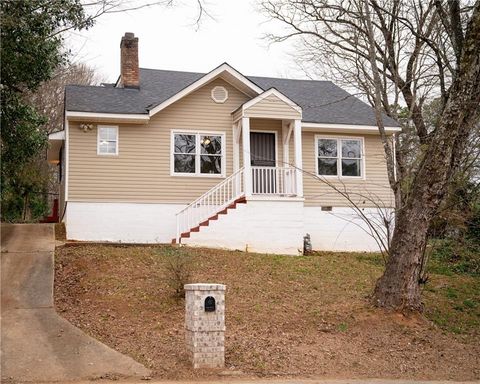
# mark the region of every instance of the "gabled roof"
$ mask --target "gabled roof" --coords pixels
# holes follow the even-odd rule
[[[143,114],[147,115],[158,106],[170,100],[174,100],[176,95],[188,88],[195,89],[198,84],[205,83],[205,77],[220,69],[225,69],[227,64],[223,64],[208,74],[163,70],[146,69],[140,68],[140,85],[139,89],[116,88],[112,86],[79,86],[71,85],[66,87],[66,110],[69,111],[122,114]],[[257,91],[265,91],[273,87],[302,108],[303,115],[302,122],[376,126],[376,121],[374,111],[370,106],[329,81],[299,80],[250,76],[244,76],[228,66],[239,75],[238,80],[244,84],[248,84],[252,92],[258,87]],[[397,127],[398,123],[385,115],[384,122],[386,126]]]
[[[176,101],[193,92],[214,79],[220,76],[243,92],[253,96],[263,92],[263,89],[259,87],[228,64],[224,63],[181,90],[173,96],[149,109],[150,116],[152,116]]]
[[[274,88],[270,88],[257,96],[247,101],[238,107],[232,114],[234,121],[238,119],[244,115],[247,110],[264,101],[269,99],[272,96],[284,103],[287,107],[287,109],[291,110],[293,109],[297,114],[300,119],[302,114],[302,108],[293,101],[276,89]]]
[[[245,109],[248,109],[262,100],[272,95],[276,96],[278,98],[301,114],[301,107],[297,105],[294,101],[290,99],[275,88],[272,87],[260,94],[254,98],[244,103],[241,107]]]

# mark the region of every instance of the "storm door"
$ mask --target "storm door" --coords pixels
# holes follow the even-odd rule
[[[250,143],[251,159],[253,183],[253,194],[277,194],[276,179],[276,152],[275,133],[265,132],[250,132]]]

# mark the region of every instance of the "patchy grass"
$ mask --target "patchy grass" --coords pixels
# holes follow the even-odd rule
[[[426,316],[444,330],[450,332],[466,336],[478,336],[480,332],[480,279],[466,276],[458,275],[451,276],[433,275],[429,283],[424,290],[424,297],[428,304],[426,307]]]
[[[436,239],[432,240],[430,247],[431,254],[428,267],[429,272],[450,276],[457,274],[463,274],[473,276],[480,277],[480,244],[478,240],[470,239],[467,238],[460,242],[449,239]]]
[[[480,336],[480,278],[466,274],[456,266],[435,255],[431,261],[429,268],[430,273],[428,282],[424,288],[423,293],[425,304],[425,316],[442,329],[448,332],[462,335],[467,338],[473,335]],[[374,266],[383,266],[383,260],[378,254],[368,253],[356,255],[357,260],[366,262]]]
[[[468,276],[432,275],[424,293],[427,317],[407,317],[383,312],[370,306],[368,296],[382,270],[383,262],[380,255],[352,253],[323,253],[305,257],[251,254],[207,249],[180,248],[191,260],[191,281],[227,284],[226,366],[257,376],[305,376],[376,377],[471,380],[480,378],[479,279]],[[184,378],[211,377],[216,371],[193,371],[190,367],[184,346],[184,301],[177,298],[169,280],[171,246],[137,246],[76,245],[57,249],[55,296],[57,310],[74,324],[116,349],[133,357],[154,370],[156,377],[175,379]]]

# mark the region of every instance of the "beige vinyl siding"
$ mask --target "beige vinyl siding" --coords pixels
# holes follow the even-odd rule
[[[74,201],[148,202],[179,203],[189,203],[220,182],[224,178],[203,176],[170,176],[171,148],[171,130],[216,132],[225,134],[225,146],[226,176],[232,173],[232,122],[231,113],[249,98],[222,79],[217,79],[173,104],[153,117],[149,123],[144,125],[119,125],[119,156],[97,155],[97,128],[85,133],[78,128],[78,123],[70,123],[69,200]],[[228,100],[221,104],[214,102],[211,97],[211,89],[219,84],[227,88],[229,95]]]
[[[324,135],[332,137],[363,137],[365,149],[365,180],[361,179],[331,178],[325,180],[341,190],[346,189],[352,199],[362,207],[375,207],[375,204],[368,200],[373,200],[381,206],[389,207],[393,207],[394,202],[392,192],[389,186],[385,156],[381,140],[378,135],[350,135],[334,134],[330,132]],[[315,139],[315,135],[323,135],[319,132],[302,132],[303,167],[306,172],[303,177],[304,181],[304,194],[306,206],[321,206],[344,207],[351,206],[347,200],[329,186],[312,176],[316,174]],[[291,147],[291,154],[293,154],[293,148]]]
[[[240,107],[239,109],[238,109],[233,113],[232,114],[233,121],[235,121],[239,120],[242,116],[243,111],[242,110]]]
[[[245,117],[256,118],[291,119],[297,119],[301,118],[301,114],[296,110],[275,95],[271,95],[259,101],[252,106],[245,109],[244,114]]]
[[[80,122],[72,122],[69,126],[69,152],[68,179],[69,187],[68,196],[70,201],[181,203],[189,203],[224,179],[220,177],[196,176],[171,176],[171,140],[172,130],[197,132],[199,131],[224,133],[225,145],[226,177],[232,173],[233,159],[233,138],[231,113],[248,100],[248,97],[223,80],[217,79],[166,108],[153,117],[148,124],[111,124],[119,126],[119,156],[97,155],[97,127],[87,133],[79,129]],[[366,201],[365,206],[373,206],[368,200],[357,196],[361,194],[380,201],[391,207],[393,199],[388,183],[382,144],[378,135],[364,135],[365,141],[366,169],[366,180],[345,180],[341,183],[330,179],[335,185],[347,188],[358,201]],[[349,206],[345,199],[325,185],[304,173],[304,183],[305,205],[310,206]],[[270,131],[277,131],[277,166],[283,166],[282,124],[280,117],[272,118],[272,114],[267,109],[265,113],[271,119],[251,118],[250,130]],[[303,164],[305,171],[315,174],[315,155],[314,132],[303,132]],[[211,98],[211,89],[219,84],[227,88],[230,97],[224,104],[215,103]],[[293,135],[290,139],[290,163],[294,162]],[[240,149],[240,166],[243,166],[242,149]],[[280,100],[289,110],[298,113]],[[334,135],[338,137],[353,135]],[[290,119],[299,117],[290,115]]]

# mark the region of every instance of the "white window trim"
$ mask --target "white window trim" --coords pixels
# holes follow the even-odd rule
[[[365,158],[366,158],[364,137],[346,136],[324,135],[320,135],[318,134],[314,136],[315,165],[315,171],[317,176],[322,177],[328,179],[337,179],[366,180],[366,175]],[[360,176],[343,176],[342,174],[341,153],[342,149],[341,144],[341,140],[359,140],[361,144],[361,163]],[[339,155],[337,158],[337,175],[320,175],[318,167],[318,139],[333,139],[337,141],[337,154]]]
[[[119,128],[118,126],[110,125],[97,125],[97,155],[102,156],[118,156],[119,152]],[[101,153],[100,150],[100,129],[102,128],[115,128],[116,132],[116,152],[114,153]]]
[[[223,131],[219,132],[211,131],[187,130],[171,130],[170,164],[170,175],[177,177],[212,178],[225,178],[226,170],[226,142],[225,138],[226,133]],[[202,135],[221,136],[221,141],[222,151],[221,155],[222,161],[220,174],[204,174],[200,173],[200,161],[196,162],[196,173],[180,173],[174,171],[174,138],[175,134],[196,135],[196,148],[200,148],[199,139],[201,134]],[[196,151],[195,156],[200,156]]]

